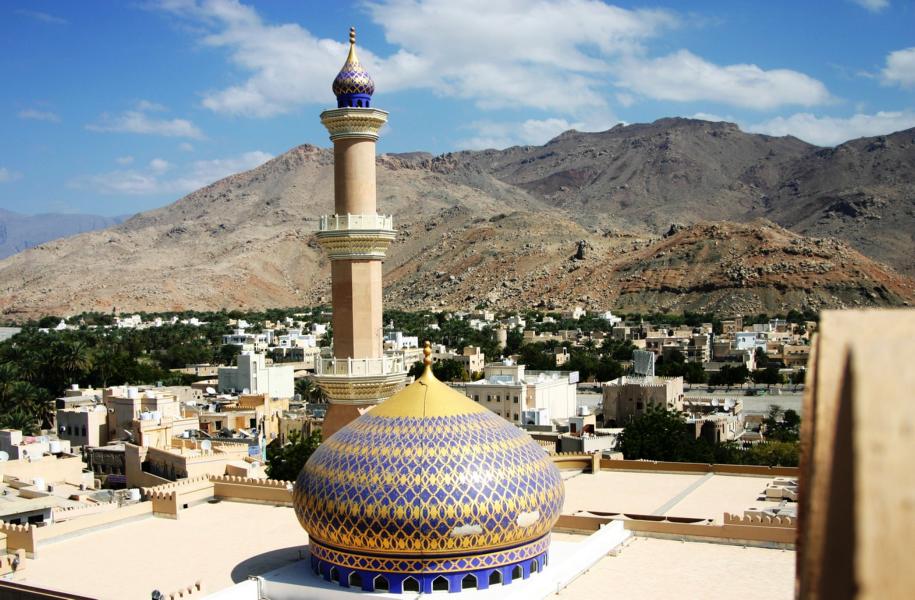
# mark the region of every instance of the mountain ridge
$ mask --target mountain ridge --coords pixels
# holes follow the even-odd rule
[[[421,151],[377,156],[379,213],[394,214],[398,235],[385,264],[385,295],[390,306],[458,307],[472,304],[511,305],[501,292],[554,275],[565,282],[559,271],[594,260],[602,266],[582,285],[560,285],[553,304],[582,303],[599,308],[616,304],[649,307],[638,295],[674,310],[707,305],[726,311],[729,296],[740,306],[769,311],[793,303],[815,307],[903,304],[915,300],[910,276],[915,270],[915,168],[915,129],[854,141],[826,150],[798,140],[745,133],[733,124],[669,118],[595,133],[565,132],[544,145],[432,155]],[[0,262],[0,309],[9,318],[90,310],[164,310],[305,305],[329,302],[329,263],[315,241],[318,216],[333,212],[333,151],[305,143],[252,170],[222,179],[159,209],[142,213],[114,227],[42,245]],[[716,242],[728,251],[709,253],[697,273],[730,268],[727,256],[747,256],[746,269],[760,269],[759,257],[752,254],[752,232],[739,224],[753,223],[766,234],[758,241],[782,257],[782,246],[817,244],[811,237],[839,240],[855,277],[839,277],[828,259],[811,250],[804,277],[791,278],[793,289],[773,294],[725,277],[713,291],[690,284],[682,302],[652,284],[680,267],[664,265],[640,287],[622,275],[625,261],[613,253],[632,246],[659,252],[671,224],[681,224],[695,236],[707,234],[710,220],[725,234]],[[489,279],[465,290],[447,278],[485,270]],[[580,239],[597,253],[581,262],[570,260]],[[818,293],[818,287],[838,286],[838,293]],[[460,293],[440,292],[451,285]],[[549,266],[551,275],[537,275]]]

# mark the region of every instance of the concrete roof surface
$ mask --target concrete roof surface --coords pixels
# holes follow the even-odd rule
[[[795,551],[635,537],[630,539],[618,555],[605,557],[558,594],[559,599],[580,600],[634,599],[643,600],[667,600],[671,598],[701,598],[705,600],[727,599],[754,600],[789,600],[794,598]]]

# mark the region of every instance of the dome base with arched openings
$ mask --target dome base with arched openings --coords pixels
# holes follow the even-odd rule
[[[369,592],[383,592],[398,593],[415,592],[430,593],[438,591],[447,592],[458,592],[465,589],[487,589],[496,585],[507,585],[541,571],[547,565],[548,553],[544,551],[538,555],[493,566],[447,571],[396,572],[398,559],[379,559],[379,563],[373,567],[385,567],[381,569],[347,567],[336,564],[312,554],[311,567],[315,574],[328,581],[347,587]],[[502,558],[510,560],[511,551],[506,551]],[[459,564],[467,559],[458,558],[454,563]]]

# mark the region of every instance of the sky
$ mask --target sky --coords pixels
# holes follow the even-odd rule
[[[358,55],[377,83],[372,105],[391,112],[378,152],[442,152],[544,143],[565,130],[603,131],[619,123],[635,123],[676,116],[732,121],[746,131],[793,136],[823,146],[915,127],[915,2],[898,0],[731,0],[695,2],[603,2],[599,0],[366,0],[362,1],[244,0],[0,0],[0,208],[27,214],[50,212],[126,215],[162,206],[226,175],[254,167],[300,144],[331,145],[317,115],[336,104],[329,85],[346,57],[349,26],[356,26]]]

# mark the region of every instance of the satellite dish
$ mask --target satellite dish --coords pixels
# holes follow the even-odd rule
[[[207,394],[214,395],[216,394],[216,390],[212,387],[208,386],[205,391],[206,391]]]
[[[202,450],[207,452],[211,450],[212,448],[212,442],[209,440],[203,440],[200,444],[200,446]]]
[[[0,451],[0,462],[4,462],[9,460],[9,454],[5,451]]]
[[[717,398],[713,398],[711,401],[711,406],[716,407],[718,407],[719,403]]]
[[[734,406],[734,401],[731,399],[727,399],[724,405],[726,410],[731,410]]]

